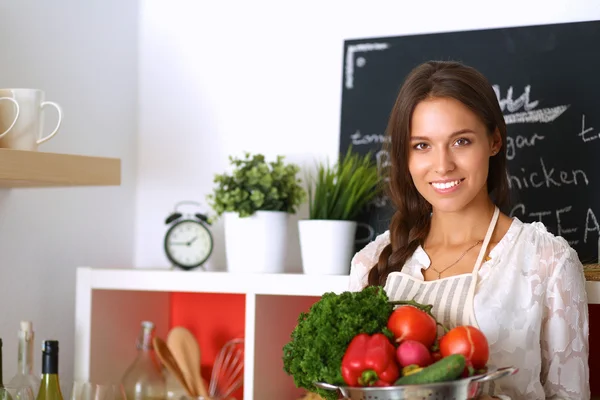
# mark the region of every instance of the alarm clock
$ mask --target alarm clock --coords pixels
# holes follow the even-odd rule
[[[165,235],[164,242],[164,251],[169,261],[175,266],[185,270],[190,270],[202,266],[211,255],[213,248],[213,238],[208,226],[210,225],[208,218],[205,214],[200,213],[184,214],[178,211],[179,207],[185,204],[191,204],[200,207],[199,203],[191,201],[183,201],[176,204],[174,212],[166,218],[165,223],[170,226]]]

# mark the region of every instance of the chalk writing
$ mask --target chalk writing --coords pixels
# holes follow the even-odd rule
[[[493,85],[492,87],[496,95],[500,105],[502,111],[507,110],[512,113],[522,108],[527,111],[534,109],[538,105],[539,101],[530,102],[530,95],[531,85],[527,85],[524,90],[524,93],[515,100],[513,100],[513,87],[511,86],[508,88],[506,98],[502,99],[499,85]]]
[[[360,245],[364,245],[370,242],[374,239],[375,235],[375,230],[369,224],[362,222],[357,222],[357,234],[355,239],[355,243]]]
[[[564,237],[565,234],[574,233],[576,232],[578,228],[574,227],[575,228],[564,228],[561,223],[561,217],[560,219],[561,214],[571,211],[572,207],[573,206],[568,206],[561,209],[556,210],[557,228],[557,234]]]
[[[505,98],[502,98],[499,85],[492,85],[502,111],[507,111],[510,113],[504,116],[506,124],[527,123],[539,123],[537,122],[547,123],[552,122],[568,109],[569,105],[562,105],[548,108],[538,109],[534,109],[539,105],[539,100],[531,101],[530,98],[531,85],[525,86],[524,91],[518,98],[513,99],[513,86],[509,87]],[[516,112],[522,109],[525,111]]]
[[[539,157],[541,171],[541,175],[539,171],[529,173],[524,168],[520,168],[524,176],[509,175],[509,188],[517,187],[520,191],[522,189],[546,187],[560,187],[564,185],[575,185],[582,184],[589,185],[589,181],[586,173],[580,169],[575,169],[568,171],[560,170],[555,172],[555,168],[548,168],[544,162],[543,158]]]
[[[386,135],[378,134],[363,135],[360,130],[356,130],[356,132],[350,135],[351,141],[353,145],[365,145],[375,143],[383,143],[387,141]]]
[[[381,208],[385,207],[389,204],[391,203],[391,202],[388,196],[384,194],[382,194],[377,196],[373,199],[371,203],[374,207]]]
[[[585,124],[585,114],[583,114],[582,117],[581,131],[578,135],[580,136],[584,143],[592,141],[596,139],[600,138],[600,133],[596,132],[595,133],[593,127],[590,127],[586,129]],[[593,132],[592,134],[586,135],[591,132]]]
[[[567,238],[578,232],[579,228],[575,226],[565,226],[564,219],[560,217],[572,211],[572,206],[567,206],[553,211],[547,210],[532,212],[528,212],[525,205],[521,203],[514,206],[510,212],[511,217],[517,216],[534,218],[548,226],[548,222],[555,222],[557,227],[556,231],[557,235],[564,237],[568,241],[570,245],[577,245],[580,241],[580,239]],[[583,231],[583,242],[586,243],[591,239],[589,234],[594,231],[600,236],[600,225],[594,211],[590,208],[588,208],[586,213],[585,224],[585,228]],[[554,218],[554,220],[547,221],[550,218]]]
[[[354,73],[355,53],[359,52],[380,51],[390,48],[388,43],[361,43],[359,44],[349,45],[347,48],[345,63],[345,70],[346,74],[345,85],[347,89],[352,89],[354,86]],[[359,63],[359,66],[363,66],[366,62],[363,56],[362,59]]]
[[[584,237],[584,243],[587,243],[588,237],[588,233],[591,232],[597,232],[600,237],[600,225],[596,216],[590,207],[587,211],[585,228]],[[599,253],[599,257],[600,259],[600,255]]]
[[[390,160],[389,153],[385,150],[381,150],[376,153],[376,162],[378,169],[380,173],[380,177],[382,174],[383,176],[386,169],[391,166],[391,162]]]
[[[510,136],[507,137],[507,143],[506,156],[508,160],[512,160],[515,158],[517,149],[521,149],[525,147],[532,147],[536,145],[536,140],[541,141],[546,137],[534,133],[531,137],[521,136],[523,135],[518,135],[514,138]]]
[[[566,111],[569,105],[563,105],[554,107],[512,114],[504,115],[506,124],[525,123],[538,123],[536,122],[548,123],[553,121]]]

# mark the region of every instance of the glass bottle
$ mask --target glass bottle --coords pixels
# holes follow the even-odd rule
[[[59,343],[55,340],[46,340],[43,345],[42,362],[42,378],[36,400],[63,400],[62,393],[60,387],[60,381],[58,371],[58,361]]]
[[[20,325],[20,329],[18,333],[18,370],[15,376],[9,381],[8,386],[13,387],[22,387],[29,386],[34,394],[38,393],[40,382],[40,377],[33,375],[33,354],[34,332],[32,326],[32,322],[28,321],[21,321]]]
[[[0,337],[0,388],[4,388],[2,370],[3,370],[2,359],[2,340]]]
[[[12,397],[9,392],[4,389],[3,378],[2,372],[3,368],[2,361],[2,340],[0,337],[0,396],[1,400],[12,400]]]
[[[138,354],[136,358],[123,375],[122,382],[128,400],[164,400],[166,397],[166,383],[159,363],[154,352],[154,348],[152,342],[155,328],[153,323],[149,321],[142,321],[140,335],[137,341]]]

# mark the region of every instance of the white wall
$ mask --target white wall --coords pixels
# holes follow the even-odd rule
[[[453,1],[321,1],[287,2],[263,0],[228,2],[215,2],[142,0],[141,4],[140,37],[140,118],[135,265],[142,267],[168,266],[162,247],[165,229],[164,219],[177,201],[185,199],[203,200],[212,188],[212,176],[227,167],[227,156],[245,150],[265,153],[269,158],[281,153],[304,166],[320,155],[335,159],[339,143],[343,43],[345,39],[500,27],[600,19],[600,3],[596,0],[505,0],[496,2],[473,0]],[[209,267],[220,270],[225,264],[221,222],[214,227],[217,245]],[[289,271],[298,270],[300,263],[297,237],[292,237],[292,252],[288,260]],[[296,218],[308,215],[305,206]]]
[[[32,319],[36,332],[35,355],[35,373],[41,373],[41,342],[45,339],[60,339],[60,371],[66,396],[70,393],[73,371],[75,268],[80,265],[101,266],[130,266],[133,260],[133,244],[137,114],[137,68],[138,6],[136,0],[62,0],[44,1],[0,1],[0,88],[17,87],[32,87],[46,90],[47,99],[60,103],[64,111],[63,127],[52,140],[40,146],[40,151],[117,157],[122,159],[122,185],[118,187],[30,189],[0,189],[0,335],[4,342],[4,378],[6,383],[16,371],[17,333],[20,319]],[[55,121],[53,116],[48,119],[47,128]]]

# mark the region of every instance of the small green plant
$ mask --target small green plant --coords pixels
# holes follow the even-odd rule
[[[241,218],[253,215],[257,211],[282,211],[295,214],[298,206],[306,200],[306,192],[297,176],[300,169],[295,163],[284,163],[284,156],[278,155],[276,161],[267,162],[262,154],[252,155],[246,151],[243,158],[229,156],[230,163],[233,167],[232,173],[215,174],[214,181],[216,186],[211,194],[207,195],[207,201],[216,214],[220,216],[225,212],[237,212]]]
[[[345,155],[331,167],[328,162],[318,162],[315,173],[307,177],[308,187],[309,219],[341,220],[354,220],[367,204],[382,191],[376,163],[372,159],[371,152],[363,156],[352,152],[351,146]]]

